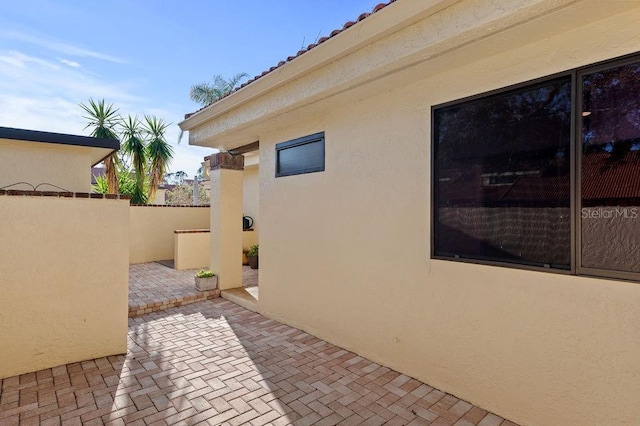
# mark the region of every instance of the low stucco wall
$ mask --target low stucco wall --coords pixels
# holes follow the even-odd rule
[[[210,258],[210,230],[197,230],[185,231],[177,230],[175,234],[174,269],[179,270],[201,268],[209,268]]]
[[[23,184],[12,186],[7,189],[22,190],[31,190],[38,185],[45,184],[37,188],[41,191],[59,191],[59,187],[71,192],[91,192],[91,158],[89,150],[85,147],[15,140],[0,139],[0,188],[20,182],[25,182],[30,185]],[[57,185],[55,187],[46,184]]]
[[[0,195],[0,336],[0,378],[11,376],[73,362],[126,352],[128,301],[128,200],[92,199]]]
[[[173,259],[175,247],[174,230],[200,229],[210,229],[210,208],[206,206],[134,206],[130,206],[130,243],[129,260],[131,264]]]
[[[430,259],[430,114],[432,106],[639,50],[640,8],[590,21],[580,17],[594,7],[633,4],[629,2],[590,2],[588,7],[562,10],[547,21],[538,20],[521,29],[516,27],[490,39],[479,40],[356,90],[311,106],[307,112],[294,111],[274,124],[260,124],[260,311],[416,378],[522,424],[607,425],[637,424],[640,420],[640,323],[638,319],[640,287],[638,283],[478,265]],[[274,144],[321,131],[326,133],[326,171],[274,179]],[[434,24],[426,20],[393,35],[408,38],[423,28],[440,28],[439,22],[453,23],[446,31],[455,29],[456,16],[445,11]],[[318,71],[314,81],[304,80],[299,83],[313,88],[315,81],[332,81],[333,73]],[[363,63],[379,60],[373,48],[362,49]]]

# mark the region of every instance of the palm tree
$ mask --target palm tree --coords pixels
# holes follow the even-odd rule
[[[169,143],[165,139],[165,132],[169,124],[158,118],[152,115],[150,116],[145,115],[144,132],[149,139],[147,145],[147,155],[150,162],[150,172],[149,194],[148,199],[153,200],[158,187],[162,182],[170,161],[173,155],[173,150]]]
[[[91,136],[98,138],[118,139],[115,129],[120,119],[118,113],[118,109],[114,108],[113,104],[105,105],[104,99],[96,102],[90,97],[88,106],[82,103],[78,104],[87,114],[84,118],[89,121],[85,128],[92,128]],[[115,152],[104,160],[105,168],[105,174],[107,178],[108,186],[109,193],[118,193],[117,167],[118,163],[118,158]]]
[[[147,199],[144,188],[145,184],[145,173],[147,153],[147,147],[143,139],[142,133],[141,124],[137,117],[129,115],[127,119],[123,119],[121,123],[123,140],[123,151],[130,156],[135,173],[136,187],[131,202],[134,204],[142,204],[146,203]]]
[[[206,82],[195,85],[192,86],[190,90],[190,99],[204,106],[206,106],[220,99],[235,89],[242,79],[247,78],[249,75],[243,72],[235,75],[228,79],[226,79],[220,75],[214,76],[212,85]]]

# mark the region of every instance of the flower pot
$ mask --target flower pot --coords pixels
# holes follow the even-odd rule
[[[202,291],[215,290],[218,286],[218,276],[208,277],[204,278],[200,278],[196,276],[195,279],[195,285],[198,291]]]
[[[248,256],[248,260],[250,268],[253,269],[258,269],[258,256]]]

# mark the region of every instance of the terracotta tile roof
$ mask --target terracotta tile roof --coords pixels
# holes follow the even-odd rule
[[[620,199],[632,199],[636,201],[640,198],[640,151],[632,151],[620,157],[613,157],[607,153],[595,153],[584,156],[582,165],[583,169],[582,191],[584,200],[613,200],[620,203]]]
[[[282,60],[276,65],[264,71],[259,75],[255,76],[232,91],[228,93],[212,103],[195,111],[196,112],[184,114],[186,119],[216,103],[230,95],[252,83],[295,59],[313,49],[324,42],[348,29],[357,23],[378,12],[387,6],[397,1],[398,0],[388,0],[387,2],[379,3],[373,8],[371,12],[366,12],[359,15],[355,21],[347,21],[342,28],[333,30],[328,36],[319,38],[317,42],[309,45],[305,48],[298,51],[295,55],[287,57],[286,60]]]
[[[483,185],[480,167],[464,172],[455,169],[443,170],[440,176],[446,179],[438,183],[440,203],[452,205],[492,205],[542,202],[548,204],[568,202],[570,195],[570,184],[569,175],[551,176],[522,176],[511,184],[499,185]],[[632,151],[616,158],[605,152],[584,154],[582,164],[582,192],[583,206],[637,205],[640,199],[640,151]],[[522,170],[532,170],[532,167],[523,167]]]

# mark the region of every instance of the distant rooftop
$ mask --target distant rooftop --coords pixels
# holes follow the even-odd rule
[[[119,151],[120,145],[119,141],[115,139],[97,138],[85,136],[57,133],[32,130],[4,127],[0,127],[0,139],[7,139],[27,141],[70,145],[110,149]]]
[[[5,127],[0,127],[0,139],[14,140],[28,142],[35,142],[86,147],[92,149],[92,164],[97,164],[112,153],[120,149],[120,143],[117,139],[98,138],[85,136],[57,133],[40,131]]]

